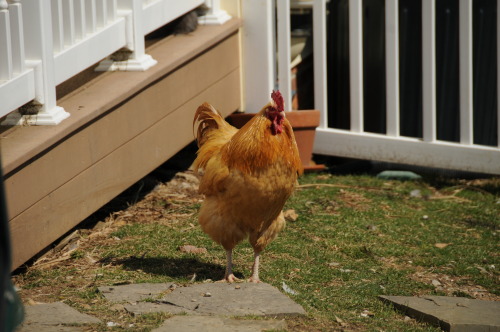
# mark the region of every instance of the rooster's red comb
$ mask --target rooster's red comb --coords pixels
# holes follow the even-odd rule
[[[278,90],[274,91],[274,89],[271,95],[272,99],[275,103],[279,112],[283,112],[284,110],[284,101],[281,92]]]

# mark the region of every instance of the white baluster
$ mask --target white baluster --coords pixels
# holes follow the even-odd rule
[[[436,76],[435,43],[435,0],[422,0],[422,66],[423,74],[422,72],[423,120],[423,140],[427,142],[432,142],[436,141]]]
[[[86,34],[86,19],[85,17],[86,13],[85,4],[84,0],[75,0],[74,6],[75,12],[74,11],[75,25],[75,37],[78,41],[79,40],[84,38]]]
[[[357,0],[349,0],[349,41],[350,63],[350,97],[351,107],[350,111],[351,131],[356,132],[363,132],[364,123],[363,76],[363,42],[362,2]]]
[[[313,4],[313,20],[314,24],[313,37],[313,45],[314,49],[313,53],[314,59],[314,108],[320,111],[320,127],[326,128],[328,121],[327,85],[327,75],[326,34],[326,0],[315,0]]]
[[[500,149],[500,101],[498,100],[498,96],[500,96],[500,9],[499,11],[500,5],[500,0],[497,0],[497,16],[496,20],[497,24],[497,38],[496,42],[497,52],[497,60],[496,58],[497,64],[497,147],[499,147]]]
[[[63,20],[64,45],[65,48],[69,47],[73,45],[75,41],[74,9],[73,2],[72,0],[65,0],[63,3],[63,11],[62,9]]]
[[[122,0],[120,3],[120,10],[125,13],[129,13],[125,17],[127,21],[127,27],[129,32],[126,36],[130,39],[127,42],[127,48],[132,52],[120,51],[100,63],[95,70],[98,71],[144,71],[155,65],[158,62],[149,55],[145,53],[145,42],[143,30],[143,15],[142,0]]]
[[[117,14],[117,0],[109,0],[107,1],[108,5],[108,22],[112,22],[116,20]]]
[[[289,0],[277,1],[277,27],[278,31],[277,35],[278,53],[278,79],[279,89],[285,101],[285,110],[290,111],[292,110],[292,99],[291,76],[291,55],[290,20],[290,4]]]
[[[400,135],[400,100],[399,96],[400,92],[399,85],[399,38],[398,9],[398,0],[386,0],[386,6],[385,10],[386,20],[385,28],[386,44],[386,90],[387,106],[386,131],[387,135],[396,137]]]
[[[459,6],[459,29],[460,43],[459,42],[460,75],[460,144],[473,144],[473,75],[472,52],[473,48],[472,31],[472,2],[469,0],[460,0]]]
[[[0,82],[5,80],[9,80],[12,76],[12,55],[10,25],[10,20],[8,8],[8,5],[6,1],[0,1]]]
[[[63,19],[62,0],[53,0],[51,8],[52,12],[52,25],[53,43],[53,47],[54,53],[61,52],[64,48],[64,40]]]
[[[87,31],[88,34],[95,32],[97,27],[97,22],[96,5],[95,0],[85,0],[85,15]]]
[[[56,105],[56,98],[52,31],[51,14],[51,0],[23,1],[23,8],[24,20],[29,23],[25,25],[26,58],[30,63],[34,65],[35,75],[35,100],[32,104],[32,108],[37,109],[37,114],[29,116],[21,116],[19,112],[12,113],[2,124],[7,125],[28,123],[38,125],[54,125],[59,123],[70,115],[62,108]]]
[[[10,17],[10,23],[12,39],[11,40],[12,50],[13,74],[18,74],[24,72],[25,68],[25,60],[24,39],[24,35],[22,15],[22,6],[19,0],[15,0],[9,7]]]
[[[101,28],[105,26],[107,22],[107,6],[106,1],[100,0],[98,0],[96,4],[97,5],[96,9],[97,19],[97,28]]]
[[[208,25],[218,25],[223,24],[232,17],[225,11],[221,9],[220,4],[220,0],[205,0],[205,4],[209,9],[207,13],[203,16],[198,19],[199,24]]]
[[[243,25],[242,36],[243,74],[244,84],[243,88],[245,101],[243,111],[250,113],[255,113],[259,111],[261,107],[269,101],[271,91],[275,88],[276,75],[275,70],[276,55],[274,38],[275,34],[274,27],[274,8],[272,0],[242,0]]]

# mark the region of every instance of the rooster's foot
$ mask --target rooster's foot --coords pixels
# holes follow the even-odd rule
[[[217,282],[221,283],[226,282],[230,283],[237,282],[241,282],[241,279],[238,278],[233,275],[235,274],[230,274],[226,276],[225,275],[224,279],[217,281]]]
[[[258,278],[250,277],[247,281],[247,282],[254,283],[262,283],[262,281]]]

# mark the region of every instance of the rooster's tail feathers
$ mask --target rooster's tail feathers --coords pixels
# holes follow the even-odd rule
[[[206,102],[199,106],[195,114],[193,122],[193,131],[195,135],[199,148],[206,142],[211,131],[216,130],[227,125],[227,124],[220,114],[213,106]]]
[[[208,103],[204,103],[199,106],[195,114],[193,122],[193,132],[195,135],[199,148],[196,159],[193,166],[196,171],[200,168],[204,168],[210,159],[218,153],[221,149],[231,138],[238,130],[228,123],[227,123],[218,111]]]

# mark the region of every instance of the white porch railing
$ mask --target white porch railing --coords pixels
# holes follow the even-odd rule
[[[286,104],[291,106],[290,41],[290,6],[310,6],[313,11],[314,77],[314,98],[315,108],[321,111],[321,124],[317,131],[314,152],[322,154],[469,171],[500,174],[500,104],[498,97],[500,86],[500,17],[496,18],[497,33],[496,46],[497,89],[496,93],[496,133],[497,141],[494,146],[474,144],[473,126],[474,112],[473,101],[472,28],[472,0],[460,0],[459,5],[459,95],[459,132],[460,137],[457,143],[437,139],[436,54],[436,0],[422,0],[421,14],[422,18],[422,87],[422,138],[401,136],[400,117],[405,110],[400,108],[400,70],[398,0],[385,0],[385,54],[386,81],[385,133],[372,133],[364,130],[365,108],[363,90],[365,73],[363,69],[363,1],[355,0],[344,1],[349,7],[348,21],[350,114],[350,129],[337,129],[331,127],[327,97],[327,65],[326,38],[327,0],[300,1],[296,0],[242,0],[242,9],[245,29],[243,47],[246,110],[252,112],[258,111],[259,107],[267,101],[268,93],[277,84],[284,95]],[[273,21],[276,11],[277,22]]]
[[[144,36],[150,32],[204,3],[204,0],[34,0],[12,1],[0,0],[0,117],[10,114],[4,124],[19,124],[23,122],[40,125],[45,124],[56,124],[70,115],[56,104],[56,86],[88,67],[123,48],[127,49],[125,61],[102,61],[97,70],[146,70],[157,62],[145,53]],[[18,112],[12,112],[28,103]]]

